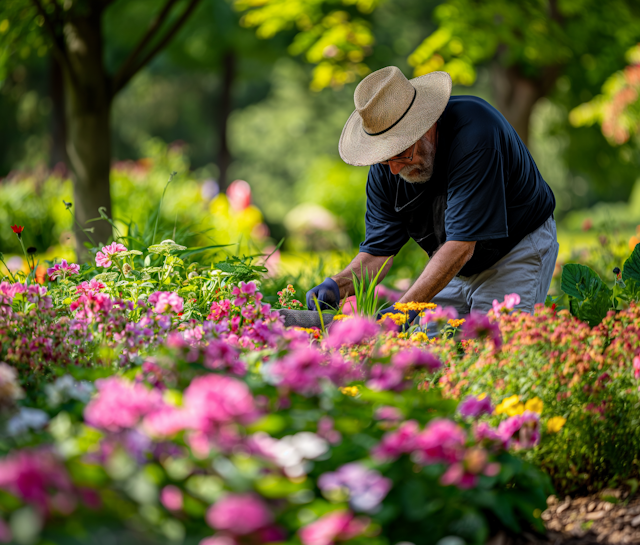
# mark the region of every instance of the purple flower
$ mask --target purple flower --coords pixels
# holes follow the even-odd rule
[[[265,367],[264,371],[271,381],[281,387],[287,387],[296,392],[305,395],[312,395],[317,394],[321,391],[322,379],[328,379],[330,370],[324,363],[324,355],[319,351],[309,345],[292,351],[284,357],[271,363]]]
[[[404,371],[401,367],[388,364],[377,363],[372,366],[369,379],[366,384],[368,388],[378,391],[391,390],[398,390],[409,383],[404,380]]]
[[[47,273],[52,281],[60,276],[64,278],[69,275],[78,274],[80,270],[80,266],[77,264],[68,264],[66,260],[62,259],[60,264],[56,264],[52,267],[47,269]]]
[[[416,347],[396,353],[392,358],[392,365],[401,368],[407,369],[411,367],[421,368],[422,367],[426,368],[430,371],[434,371],[442,367],[441,361],[434,355],[430,352],[429,352]]]
[[[468,339],[488,337],[493,341],[496,348],[500,348],[502,345],[502,340],[500,330],[498,324],[491,321],[487,315],[478,312],[472,311],[462,326],[463,339]]]
[[[184,299],[175,292],[158,291],[151,294],[148,299],[149,304],[154,305],[154,311],[159,314],[170,312],[181,313],[183,310]]]
[[[227,531],[234,535],[247,535],[270,524],[272,520],[272,515],[264,501],[254,494],[227,494],[210,507],[206,514],[206,521],[213,529]]]
[[[123,245],[115,242],[110,245],[104,246],[101,251],[96,254],[96,265],[107,268],[111,267],[112,263],[111,258],[116,254],[122,252],[126,252],[127,248]]]
[[[349,504],[354,510],[369,513],[377,511],[380,504],[391,488],[392,484],[391,480],[381,475],[378,471],[367,468],[359,462],[344,464],[335,472],[325,473],[318,478],[318,487],[324,491],[338,490],[345,487],[349,492]]]
[[[459,414],[464,417],[469,417],[476,418],[484,414],[491,414],[493,411],[490,398],[486,396],[481,399],[473,395],[469,395],[459,404],[458,409]]]
[[[359,344],[368,339],[378,334],[381,328],[373,321],[365,318],[357,317],[352,318],[332,324],[328,336],[324,342],[326,346],[334,348],[339,348],[344,345],[349,346]]]

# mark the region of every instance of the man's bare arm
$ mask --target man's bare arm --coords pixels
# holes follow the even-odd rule
[[[384,267],[378,279],[379,282],[384,278],[391,267],[393,262],[393,256],[375,256],[361,251],[343,271],[332,277],[332,278],[338,285],[340,292],[340,299],[342,300],[354,294],[354,289],[352,277],[352,270],[359,279],[362,272],[368,271],[369,278],[375,277],[378,272]]]
[[[429,261],[426,268],[410,289],[406,292],[399,302],[403,303],[410,302],[428,302],[443,289],[472,257],[476,242],[456,241],[446,241]]]

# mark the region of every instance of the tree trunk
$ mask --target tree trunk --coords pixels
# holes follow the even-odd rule
[[[51,168],[58,167],[63,164],[65,173],[69,163],[66,149],[66,125],[65,110],[64,87],[64,76],[62,68],[56,57],[52,55],[50,69],[50,88],[49,92],[52,103],[51,138],[50,158],[49,162]]]
[[[67,150],[70,166],[74,174],[74,205],[76,221],[84,228],[95,228],[91,236],[96,244],[107,243],[112,235],[112,227],[104,219],[87,225],[87,220],[99,217],[99,208],[103,206],[111,217],[111,202],[109,181],[111,154],[110,131],[110,116],[111,100],[109,82],[104,68],[102,44],[101,13],[97,10],[82,18],[74,18],[65,25],[66,47],[72,74],[65,73],[65,92],[67,131]],[[75,225],[78,257],[88,255],[83,243],[91,239]]]
[[[492,81],[494,96],[498,109],[517,132],[524,144],[528,145],[531,114],[535,105],[539,99],[547,95],[553,87],[560,71],[555,67],[549,67],[542,69],[540,75],[535,78],[524,77],[518,66],[505,67],[496,62],[492,68]]]
[[[232,159],[228,146],[227,129],[229,117],[233,107],[232,100],[232,89],[236,73],[236,59],[233,51],[229,50],[224,53],[223,65],[222,89],[219,110],[220,114],[219,139],[220,143],[218,156],[219,176],[219,183],[220,191],[224,193],[229,183],[227,171]]]

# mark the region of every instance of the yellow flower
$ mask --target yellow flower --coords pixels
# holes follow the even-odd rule
[[[408,302],[407,305],[408,310],[417,311],[417,312],[421,312],[428,309],[432,309],[436,308],[437,305],[433,303],[415,302]]]
[[[522,415],[525,411],[525,405],[522,403],[518,403],[517,405],[507,408],[506,411],[507,415],[511,417],[511,416]]]
[[[457,328],[465,322],[465,319],[452,319],[447,321],[447,323],[454,328]]]
[[[428,336],[423,332],[416,332],[411,336],[411,340],[418,342],[428,342],[429,340]]]
[[[406,313],[409,309],[409,304],[405,303],[399,303],[399,302],[394,304],[394,309],[398,310],[398,311]]]
[[[534,397],[525,403],[525,410],[533,412],[540,414],[542,413],[544,404],[542,400],[538,397]]]
[[[350,386],[346,387],[343,387],[339,388],[340,392],[347,396],[354,397],[358,395],[359,391],[358,387],[356,386]]]
[[[333,316],[333,321],[340,321],[352,318],[353,316],[351,315],[337,314]]]
[[[482,393],[477,396],[478,401],[479,400],[482,400],[487,397],[487,394],[486,393]]]
[[[389,318],[394,321],[395,325],[401,325],[405,323],[408,317],[404,314],[392,313],[387,313],[383,315],[379,321],[385,320],[385,319]]]
[[[507,413],[509,410],[518,405],[520,400],[518,395],[513,395],[513,396],[506,398],[497,406],[494,411],[496,415]]]
[[[547,423],[547,431],[550,433],[558,433],[562,429],[566,422],[565,418],[560,416],[556,416],[549,419]]]

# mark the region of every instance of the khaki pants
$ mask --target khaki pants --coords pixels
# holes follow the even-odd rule
[[[488,269],[480,273],[467,277],[456,277],[431,301],[443,307],[452,305],[462,318],[472,311],[485,313],[490,310],[494,299],[502,302],[506,294],[517,293],[522,300],[515,308],[532,313],[535,304],[544,302],[551,283],[559,248],[554,218],[550,216],[543,225],[528,235],[513,248],[509,253]]]

